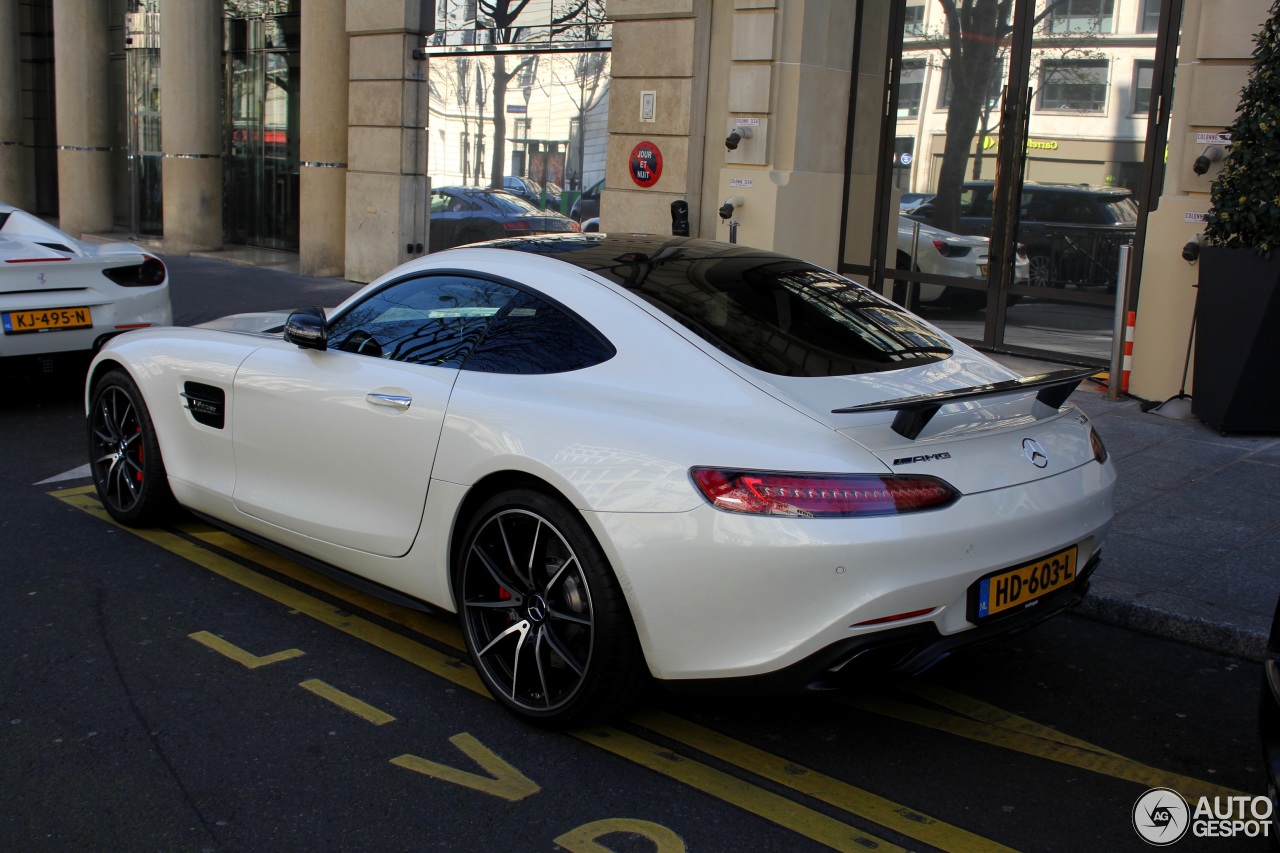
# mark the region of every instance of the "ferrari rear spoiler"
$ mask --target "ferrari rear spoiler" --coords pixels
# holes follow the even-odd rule
[[[848,414],[884,411],[897,411],[891,429],[911,440],[915,440],[942,406],[956,402],[1000,395],[1006,393],[1036,389],[1036,399],[1056,412],[1084,379],[1096,373],[1096,369],[1066,369],[983,385],[854,406],[833,410],[833,414]]]

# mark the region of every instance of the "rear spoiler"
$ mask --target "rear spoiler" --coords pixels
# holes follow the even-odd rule
[[[891,429],[908,439],[915,440],[942,406],[950,403],[987,397],[1013,392],[1037,389],[1036,400],[1057,411],[1081,382],[1096,373],[1096,369],[1066,369],[983,385],[902,398],[881,402],[854,406],[833,410],[832,414],[848,414],[884,411],[897,411]]]

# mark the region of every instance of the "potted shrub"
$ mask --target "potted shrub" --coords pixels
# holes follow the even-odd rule
[[[1280,214],[1280,4],[1277,0],[1256,39],[1255,63],[1241,96],[1235,121],[1230,128],[1232,145],[1211,191],[1211,206],[1204,231],[1205,247],[1201,252],[1196,317],[1195,377],[1192,410],[1195,415],[1221,432],[1280,432],[1280,382],[1275,374],[1280,363]]]

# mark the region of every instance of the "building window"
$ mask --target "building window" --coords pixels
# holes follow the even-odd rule
[[[1108,34],[1113,32],[1114,0],[1057,0],[1051,8],[1045,22],[1045,32],[1052,34],[1096,33]]]
[[[1143,0],[1137,29],[1137,33],[1158,33],[1161,0]]]
[[[905,6],[904,29],[904,36],[908,38],[913,37],[919,37],[924,35],[925,6],[922,2],[917,4],[909,5]]]
[[[916,118],[919,114],[926,73],[926,62],[922,59],[912,59],[903,61],[898,98],[897,119]]]
[[[1148,60],[1139,60],[1135,62],[1134,91],[1134,106],[1133,110],[1134,114],[1146,115],[1149,111],[1151,100],[1154,65],[1154,61]]]
[[[1041,62],[1039,73],[1040,86],[1039,110],[1064,110],[1099,113],[1105,112],[1108,83],[1109,60],[1045,60]]]
[[[938,94],[937,109],[942,110],[948,109],[953,95],[954,87],[949,62],[944,60],[941,72],[941,83]],[[995,69],[989,82],[987,102],[991,105],[998,105],[1006,82],[1003,64],[999,64]]]

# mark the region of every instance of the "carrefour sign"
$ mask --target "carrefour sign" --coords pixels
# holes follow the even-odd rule
[[[1027,149],[1058,150],[1060,143],[1056,140],[1044,140],[1028,139],[1026,146]],[[986,137],[983,142],[983,150],[990,150],[998,144],[998,139],[993,137]]]

